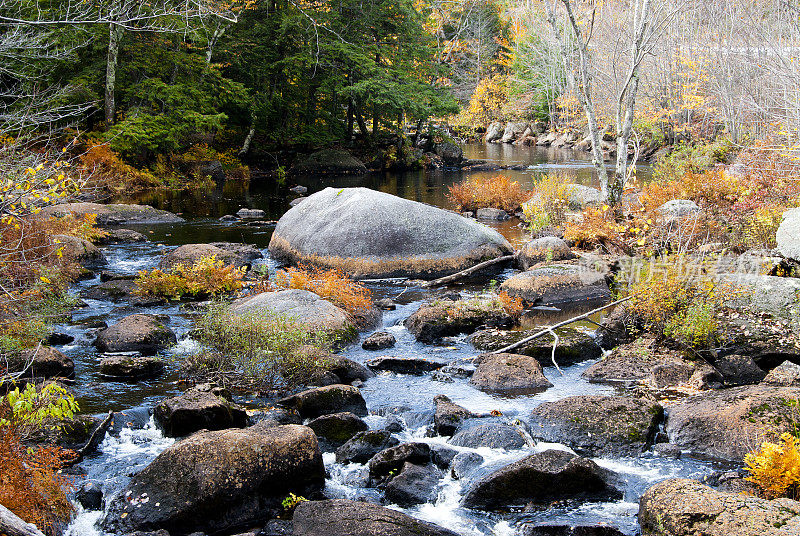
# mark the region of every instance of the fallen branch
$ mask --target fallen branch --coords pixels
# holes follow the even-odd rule
[[[45,536],[35,525],[27,523],[1,504],[0,505],[0,534],[4,534],[8,536]]]
[[[434,280],[429,281],[421,285],[422,288],[429,288],[444,285],[465,277],[484,268],[505,262],[512,261],[516,256],[512,254],[488,260],[456,273]]]
[[[87,455],[95,451],[105,436],[113,421],[114,411],[109,411],[108,415],[92,433],[87,442],[82,448],[77,451],[78,457],[71,461],[70,465],[79,462]]]
[[[625,302],[633,298],[629,295],[628,297],[620,299],[603,306],[548,327],[530,336],[498,350],[490,352],[492,354],[506,353],[516,349],[533,340],[550,333],[555,335],[554,330],[577,321],[584,320],[596,313]],[[555,364],[554,352],[553,349],[553,360]]]

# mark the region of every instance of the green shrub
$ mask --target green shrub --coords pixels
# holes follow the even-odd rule
[[[656,163],[653,175],[654,179],[661,181],[676,180],[688,173],[698,173],[708,170],[718,163],[725,163],[734,149],[732,141],[722,138],[712,141],[678,144],[670,154],[662,158]]]
[[[687,309],[680,311],[671,317],[664,330],[665,335],[687,347],[700,348],[711,348],[720,341],[719,328],[715,313],[715,307],[709,303],[698,303],[690,305]]]

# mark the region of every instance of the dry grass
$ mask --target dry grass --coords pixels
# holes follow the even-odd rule
[[[470,178],[463,182],[449,187],[449,198],[458,211],[475,211],[481,208],[495,208],[504,210],[512,214],[520,209],[523,203],[531,197],[531,192],[525,189],[517,181],[513,181],[508,177],[499,175],[488,178]]]
[[[274,283],[281,289],[300,289],[312,292],[333,303],[355,317],[360,316],[372,309],[373,305],[371,291],[361,284],[351,279],[339,270],[301,266],[287,268],[277,272]]]

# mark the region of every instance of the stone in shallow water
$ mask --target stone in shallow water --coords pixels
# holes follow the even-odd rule
[[[610,291],[604,274],[584,266],[565,264],[554,264],[531,269],[515,275],[503,282],[500,287],[511,296],[521,298],[525,301],[534,304],[555,305],[568,304],[576,302],[597,302],[610,299]]]
[[[541,364],[533,357],[515,354],[489,354],[479,357],[478,365],[470,381],[471,384],[482,390],[502,394],[512,395],[529,394],[543,391],[553,386],[544,375]]]

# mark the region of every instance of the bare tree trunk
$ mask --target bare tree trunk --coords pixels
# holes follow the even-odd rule
[[[120,42],[124,32],[124,28],[114,23],[109,23],[109,42],[107,56],[105,94],[105,120],[107,129],[114,124],[116,108],[115,95],[116,76],[118,61]]]
[[[249,152],[250,148],[255,132],[255,127],[252,125],[248,133],[238,154],[240,156],[245,156]]]
[[[45,536],[35,525],[27,523],[21,519],[12,512],[2,505],[0,505],[0,533],[10,536]]]

